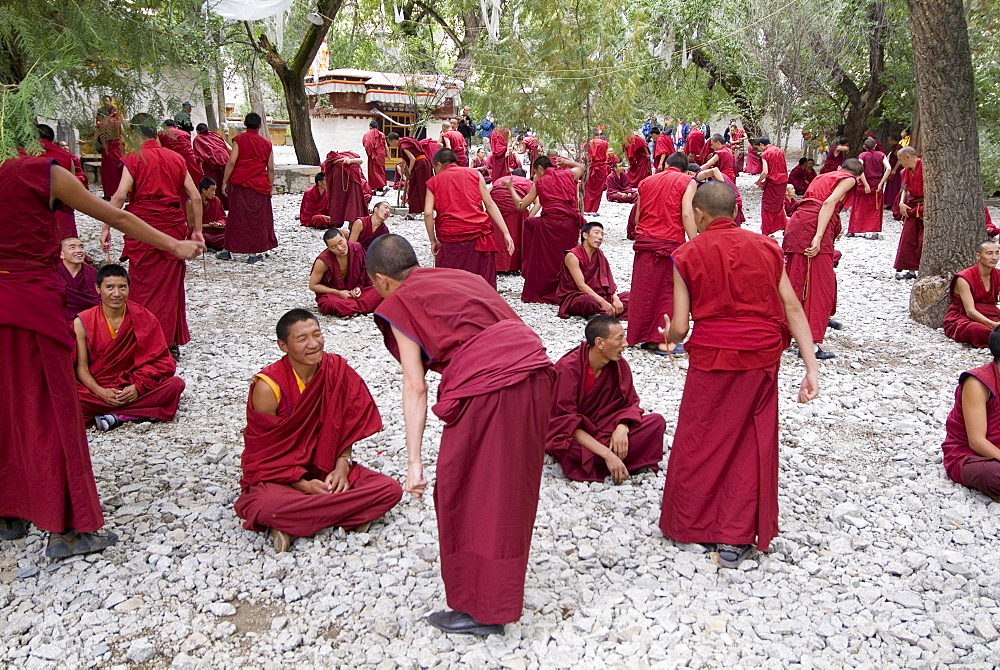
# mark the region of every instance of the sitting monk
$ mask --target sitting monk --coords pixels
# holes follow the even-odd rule
[[[176,364],[169,352],[160,323],[153,313],[136,303],[128,301],[130,287],[128,273],[119,265],[109,264],[98,270],[96,284],[101,303],[80,313],[74,323],[77,342],[76,372],[78,383],[77,388],[85,422],[105,432],[121,426],[124,422],[148,419],[167,421],[174,419],[185,384],[181,378],[175,376]]]
[[[955,395],[955,404],[945,422],[946,437],[942,445],[943,455],[943,465],[950,479],[967,487],[981,491],[995,500],[1000,500],[1000,329],[995,328],[989,333],[988,343],[993,359],[990,363],[961,373]]]
[[[301,226],[317,228],[328,228],[331,224],[329,213],[329,202],[326,193],[327,188],[324,172],[319,172],[314,177],[314,185],[310,187],[304,192],[300,208],[300,213],[298,217]]]
[[[557,297],[560,306],[558,316],[563,319],[572,316],[588,317],[595,314],[605,314],[618,317],[623,320],[627,319],[628,292],[616,293],[616,287],[608,261],[600,248],[604,239],[604,228],[599,222],[588,222],[581,228],[582,244],[566,252],[563,265],[560,269]]]
[[[224,249],[226,222],[226,213],[222,201],[217,195],[217,183],[212,177],[205,177],[200,180],[198,187],[202,202],[202,232],[206,246],[210,249],[220,251]],[[188,204],[188,217],[189,221],[193,220],[191,205]]]
[[[630,178],[621,161],[614,163],[612,171],[608,175],[606,183],[606,197],[609,202],[627,203],[631,204],[636,202],[638,195],[637,189],[631,186]]]
[[[557,460],[568,478],[578,481],[603,481],[609,474],[615,483],[620,483],[644,467],[657,472],[663,455],[663,442],[666,425],[664,417],[659,414],[643,414],[633,382],[630,366],[621,356],[626,344],[624,328],[614,316],[596,315],[588,323],[585,330],[586,341],[563,356],[556,364],[557,376],[553,399],[553,408],[547,436],[546,452]]]
[[[374,240],[382,235],[389,234],[390,230],[384,222],[392,215],[392,207],[384,200],[376,203],[370,215],[354,220],[350,227],[349,242],[355,242],[361,245],[365,251]]]
[[[950,288],[951,303],[943,321],[945,335],[957,342],[970,344],[974,347],[983,348],[988,346],[991,332],[1000,322],[1000,310],[997,305],[1000,294],[1000,271],[996,267],[1000,257],[1000,246],[994,242],[988,241],[980,244],[975,255],[976,265],[961,271],[953,276]]]
[[[241,493],[234,507],[247,530],[262,531],[270,528],[275,551],[288,551],[295,538],[312,535],[325,528],[339,526],[348,530],[367,531],[372,520],[381,517],[400,501],[403,491],[397,481],[355,463],[352,459],[353,444],[383,429],[379,412],[364,381],[339,355],[324,353],[324,340],[317,318],[307,310],[295,309],[284,314],[277,323],[277,345],[286,355],[254,376],[247,404],[247,426],[244,431],[245,448],[242,457]]]
[[[309,287],[316,295],[316,300],[321,312],[325,314],[348,316],[371,313],[382,301],[366,271],[365,250],[359,243],[348,241],[343,231],[337,228],[330,228],[324,235],[323,239],[327,247],[315,260],[310,274]]]
[[[81,240],[75,237],[62,239],[60,256],[61,262],[57,267],[57,277],[65,287],[65,307],[68,321],[74,319],[78,313],[100,303],[100,298],[96,289],[97,269],[85,263],[86,253],[84,246]]]

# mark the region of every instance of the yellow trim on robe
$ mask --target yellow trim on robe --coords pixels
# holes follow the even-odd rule
[[[112,339],[116,339],[117,333],[111,324],[111,323],[107,316],[102,310],[102,316],[104,316],[110,335]],[[127,304],[123,313],[123,320],[124,322],[124,317],[127,313]]]
[[[270,387],[278,402],[280,403],[282,395],[280,388],[274,380],[262,373],[258,373],[253,379],[255,383],[258,381],[263,381]],[[305,391],[306,385],[301,379],[297,373],[293,369],[293,373],[300,393]]]

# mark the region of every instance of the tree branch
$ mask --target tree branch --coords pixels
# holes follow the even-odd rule
[[[440,25],[454,42],[457,47],[462,48],[464,45],[463,41],[449,24],[431,7],[420,0],[414,0],[414,5],[421,8],[436,22]]]

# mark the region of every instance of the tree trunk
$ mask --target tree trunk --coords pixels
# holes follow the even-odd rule
[[[206,117],[206,124],[212,132],[213,131],[217,130],[219,126],[216,116],[216,111],[213,99],[211,87],[205,86],[202,90],[202,94],[205,107]]]
[[[304,165],[320,165],[320,156],[312,133],[309,98],[301,78],[290,71],[280,78],[284,92],[286,105],[288,111],[293,143],[295,150],[297,163]]]
[[[941,280],[972,264],[976,246],[984,237],[982,190],[978,187],[952,188],[954,184],[980,184],[976,96],[967,27],[962,0],[908,0],[911,27],[914,64],[919,100],[920,126],[936,130],[922,138],[924,186],[924,242],[920,270],[921,278],[915,285],[911,294],[911,318],[925,325],[939,328],[943,312],[940,307],[946,297],[947,283]],[[933,285],[943,298],[937,301],[928,299],[927,291]]]
[[[726,92],[732,99],[738,111],[748,138],[754,139],[763,135],[761,125],[762,113],[754,107],[752,102],[743,92],[744,84],[739,74],[723,71],[702,48],[695,48],[690,53],[692,61],[695,65],[709,74]]]

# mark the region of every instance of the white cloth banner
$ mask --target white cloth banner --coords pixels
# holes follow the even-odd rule
[[[241,21],[259,20],[277,15],[289,9],[294,0],[209,0],[210,10],[228,20]]]

